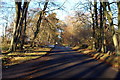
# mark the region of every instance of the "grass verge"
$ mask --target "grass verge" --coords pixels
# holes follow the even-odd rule
[[[2,58],[2,65],[5,66],[9,66],[17,64],[30,60],[35,59],[47,54],[48,52],[52,50],[52,48],[36,48],[32,49],[31,47],[31,49],[24,51],[18,51],[7,54],[3,54],[5,55],[1,54],[0,57],[1,60]]]
[[[89,55],[95,59],[99,60],[111,65],[117,69],[120,70],[120,56],[118,56],[113,53],[107,52],[109,53],[104,53],[96,52],[95,50],[85,49],[80,49],[80,47],[78,46],[72,47],[73,50],[76,50],[83,54]]]

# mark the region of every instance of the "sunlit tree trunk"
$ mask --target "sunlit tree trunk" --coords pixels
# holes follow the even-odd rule
[[[117,37],[116,41],[117,45],[116,43],[116,49],[117,55],[120,55],[120,1],[117,2],[118,12],[118,31],[116,33],[116,37]]]
[[[17,35],[18,37],[18,33],[19,27],[18,26],[20,18],[20,13],[21,15],[20,11],[21,13],[20,9],[21,11],[21,2],[15,2],[16,10],[16,20],[14,24],[13,35],[13,36],[11,40],[11,44],[9,50],[11,51],[15,51],[16,50],[18,41],[17,42],[18,39]]]
[[[110,6],[110,3],[109,2],[105,3],[107,4],[108,8],[109,11],[107,11],[106,7],[105,10],[105,14],[109,22],[113,36],[113,41],[117,54],[120,54],[120,45],[119,47],[120,43],[119,40],[120,42],[120,35],[119,37],[120,33],[120,26],[119,28],[120,24],[120,2],[117,2],[118,10],[118,31],[115,32],[114,27],[113,21],[112,16],[113,18]],[[102,4],[105,6],[106,6],[104,3]]]

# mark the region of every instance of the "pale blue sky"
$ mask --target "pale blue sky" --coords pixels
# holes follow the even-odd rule
[[[15,6],[14,1],[15,0],[0,0],[1,1],[3,2],[0,2],[0,36],[3,34],[4,33],[2,33],[4,29],[3,28],[3,23],[4,23],[7,21],[1,18],[4,16],[8,16],[9,17],[9,21],[7,22],[9,22],[14,19],[15,15],[12,13],[15,13],[15,9],[13,8],[14,9],[9,8],[11,9],[6,8],[6,9],[2,7],[1,6],[8,7],[12,7],[10,6],[14,7]],[[55,10],[54,12],[58,13],[57,14],[57,18],[61,19],[59,20],[64,20],[67,15],[74,15],[75,7],[74,9],[75,3],[76,5],[79,1],[84,2],[88,1],[86,0],[67,0],[68,1],[65,0],[50,0],[57,3],[60,3],[61,6],[65,1],[67,2],[64,4],[65,9],[64,7],[64,10]],[[32,1],[30,4],[31,9],[33,7],[34,8],[38,6],[33,4],[32,5],[33,2],[42,1],[44,0],[32,0]],[[111,1],[115,1],[113,0],[108,0]],[[3,3],[5,2],[8,4]],[[4,11],[5,12],[2,11],[3,9]]]
[[[72,15],[72,10],[73,6],[80,0],[67,0],[68,1],[65,0],[50,0],[52,1],[60,4],[61,5],[66,1],[66,3],[64,5],[65,9],[64,7],[64,10],[55,10],[54,12],[58,13],[57,14],[57,18],[61,19],[59,20],[64,20],[65,16],[70,15]],[[13,14],[15,10],[14,8],[13,9],[9,8],[6,8],[6,9],[2,7],[0,7],[0,37],[2,35],[4,31],[3,32],[4,28],[3,30],[4,27],[2,27],[6,24],[3,25],[4,22],[5,24],[6,20],[3,19],[3,16],[5,16],[9,17],[9,21],[7,22],[10,22],[13,18],[14,20],[15,15]],[[15,6],[14,1],[15,0],[1,0],[0,5],[6,7],[13,7]],[[31,0],[33,1],[29,4],[31,4],[30,7],[34,7],[36,6],[31,3],[35,2],[40,1],[42,0]]]

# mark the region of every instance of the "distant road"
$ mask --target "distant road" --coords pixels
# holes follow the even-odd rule
[[[73,79],[90,78],[120,78],[120,72],[115,71],[112,67],[104,63],[98,61],[86,55],[80,54],[80,53],[70,49],[71,48],[60,46],[56,46],[50,53],[50,54],[41,58],[34,60],[29,61],[24,63],[22,63],[18,65],[12,66],[6,69],[3,69],[3,79],[8,78],[16,78],[20,79],[24,78],[26,79],[35,78],[44,79],[48,78],[53,79],[53,78],[60,79],[73,78]]]

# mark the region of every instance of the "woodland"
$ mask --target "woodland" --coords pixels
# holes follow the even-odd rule
[[[85,54],[89,54],[95,57],[101,55],[100,57],[106,56],[105,60],[110,58],[111,56],[113,60],[111,63],[111,58],[108,62],[120,67],[120,60],[119,62],[120,56],[120,1],[111,2],[110,0],[95,0],[93,1],[87,0],[84,2],[80,1],[76,2],[76,3],[73,8],[73,14],[71,15],[67,15],[64,20],[59,19],[56,10],[67,12],[65,5],[68,1],[69,0],[64,0],[64,2],[60,3],[55,2],[57,1],[47,0],[42,0],[38,2],[33,2],[30,0],[20,0],[22,1],[15,0],[13,5],[9,7],[9,3],[5,2],[0,2],[0,6],[1,14],[1,22],[5,19],[6,22],[1,23],[3,27],[2,32],[3,30],[1,37],[0,36],[1,44],[0,43],[1,51],[1,58],[3,62],[3,65],[10,65],[14,62],[15,64],[24,59],[19,56],[35,54],[39,55],[40,54],[35,51],[41,51],[45,52],[50,51],[53,47],[50,46],[60,45],[64,46],[69,47],[75,50],[82,50],[87,51],[89,52]],[[26,57],[28,58],[23,57],[27,60],[29,59],[33,59],[33,57]],[[19,58],[15,58],[14,54],[15,56],[16,54]],[[29,4],[33,3],[33,5],[32,6]],[[4,13],[8,14],[8,15],[4,15]],[[96,52],[96,54],[92,53]],[[42,55],[45,54],[44,52]],[[35,6],[35,8],[32,7]],[[59,14],[61,14],[60,11]],[[11,14],[10,16],[9,13]]]

